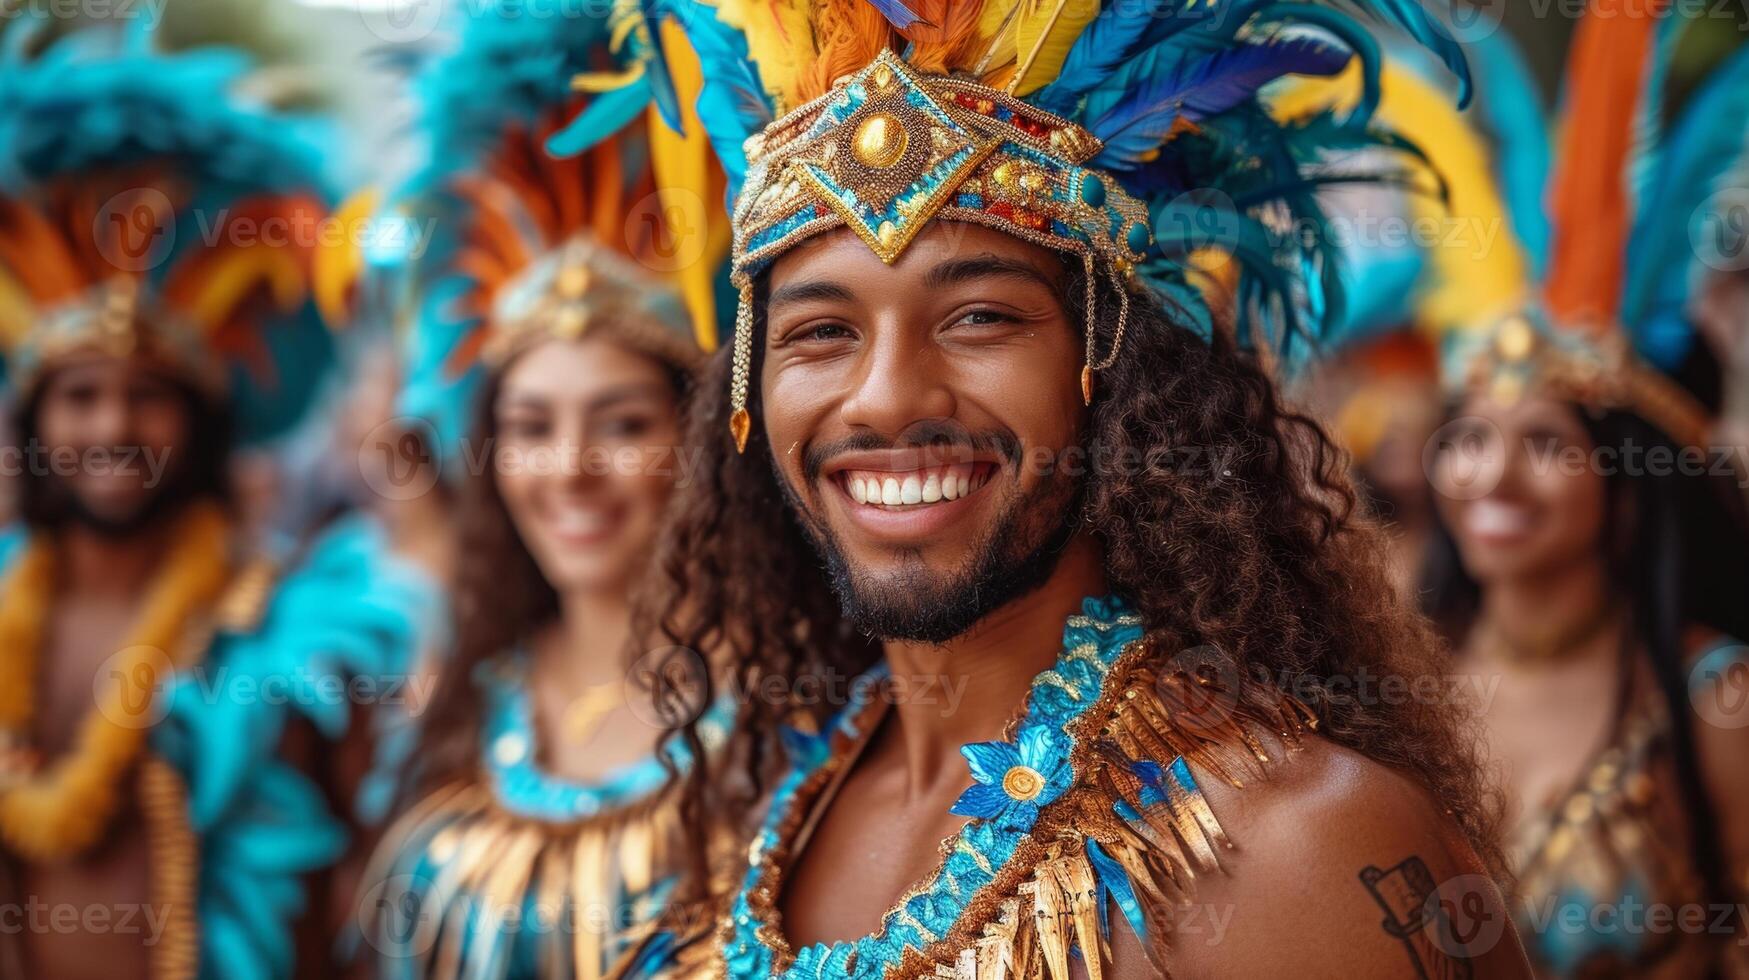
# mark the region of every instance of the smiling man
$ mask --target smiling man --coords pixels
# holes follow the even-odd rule
[[[1287,73],[1336,73],[1365,29],[1347,14],[1300,4],[1034,3],[736,3],[664,5],[689,29],[715,93],[750,127],[758,98],[784,114],[757,133],[715,133],[717,146],[747,146],[746,181],[736,204],[735,280],[743,295],[733,351],[715,364],[729,403],[702,402],[694,434],[714,455],[684,503],[661,561],[682,601],[655,613],[676,643],[729,651],[744,692],[862,670],[848,702],[813,711],[798,697],[756,699],[736,735],[747,772],[692,779],[691,804],[700,817],[764,813],[742,865],[724,876],[713,937],[686,950],[731,977],[1339,976],[1525,976],[1524,957],[1488,875],[1494,848],[1473,755],[1450,704],[1383,695],[1440,670],[1424,625],[1392,596],[1380,539],[1358,520],[1335,452],[1316,425],[1281,405],[1259,356],[1233,339],[1292,328],[1293,297],[1326,287],[1283,272],[1329,266],[1316,234],[1274,247],[1258,215],[1319,227],[1301,170],[1325,138],[1355,140],[1366,113],[1285,129],[1259,108],[1258,87]],[[1230,284],[1238,317],[1213,317],[1183,258],[1212,244],[1248,261]],[[967,685],[956,711],[921,695],[923,677]],[[1389,4],[1417,36],[1439,39],[1435,28]],[[785,772],[762,780],[781,742]]]

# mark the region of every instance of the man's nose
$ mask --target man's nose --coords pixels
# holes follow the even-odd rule
[[[872,342],[864,348],[851,388],[840,409],[841,419],[845,424],[894,435],[921,420],[953,417],[957,401],[945,380],[946,364],[935,345],[919,341],[915,333],[897,329],[878,330]]]

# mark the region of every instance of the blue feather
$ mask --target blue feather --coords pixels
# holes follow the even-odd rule
[[[774,113],[755,66],[749,59],[745,36],[718,20],[714,9],[694,0],[661,0],[661,10],[678,20],[687,34],[700,63],[705,82],[697,103],[699,117],[728,178],[728,198],[732,202],[747,174],[743,147],[746,140],[772,121]]]
[[[1350,5],[1378,19],[1395,25],[1440,58],[1458,81],[1458,108],[1467,108],[1473,92],[1473,82],[1464,51],[1451,32],[1429,9],[1439,7],[1424,0],[1346,0]]]
[[[664,123],[677,132],[683,125],[678,93],[668,71],[666,58],[655,18],[647,8],[641,15],[643,19],[642,37],[647,39],[650,51],[636,53],[645,67],[645,78],[649,86],[650,94]]]
[[[1279,39],[1226,50],[1156,78],[1090,124],[1089,129],[1106,144],[1095,164],[1120,169],[1132,168],[1147,154],[1158,149],[1179,121],[1196,122],[1226,111],[1253,97],[1259,88],[1287,74],[1329,75],[1341,71],[1351,57],[1347,51],[1312,39]]]
[[[1494,137],[1498,179],[1512,229],[1522,246],[1534,277],[1539,279],[1547,264],[1551,226],[1545,207],[1545,192],[1552,154],[1548,116],[1536,93],[1536,84],[1516,44],[1502,31],[1469,44],[1468,53],[1477,60],[1480,74],[1484,80],[1475,109]]]
[[[1116,3],[1106,8],[1082,33],[1071,48],[1057,79],[1029,99],[1039,107],[1065,115],[1071,113],[1082,97],[1103,84],[1133,58],[1177,32],[1208,20],[1220,11],[1208,4],[1185,10],[1186,0],[1141,0],[1137,2]],[[1167,14],[1161,9],[1171,3],[1178,8]]]
[[[869,0],[867,1],[884,15],[897,29],[904,30],[922,20],[900,0]]]
[[[1744,119],[1749,118],[1749,48],[1743,48],[1715,70],[1668,133],[1630,236],[1619,315],[1641,355],[1665,370],[1673,369],[1687,352],[1693,333],[1683,311],[1696,274],[1705,268],[1698,265],[1690,226],[1733,168],[1744,164],[1745,140]]]
[[[562,129],[552,134],[546,145],[547,151],[555,156],[566,157],[582,153],[611,137],[636,119],[652,102],[651,74],[647,74],[626,87],[596,95],[585,109]]]

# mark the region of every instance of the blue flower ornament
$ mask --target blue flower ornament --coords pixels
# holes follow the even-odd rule
[[[1000,825],[1022,832],[1030,831],[1041,809],[1063,795],[1073,782],[1069,738],[1060,731],[1047,725],[1033,724],[1022,729],[1013,743],[1002,741],[967,744],[961,747],[975,781],[950,808],[953,814],[997,821]]]

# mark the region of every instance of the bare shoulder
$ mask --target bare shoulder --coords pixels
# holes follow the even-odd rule
[[[1221,855],[1222,872],[1200,877],[1192,906],[1177,919],[1166,948],[1172,976],[1339,975],[1354,980],[1376,977],[1529,977],[1529,971],[1500,893],[1456,825],[1414,779],[1319,737],[1307,737],[1292,751],[1275,744],[1264,776],[1236,788],[1209,772],[1193,772],[1209,806],[1233,846]],[[1118,976],[1128,976],[1140,948],[1114,950]]]

